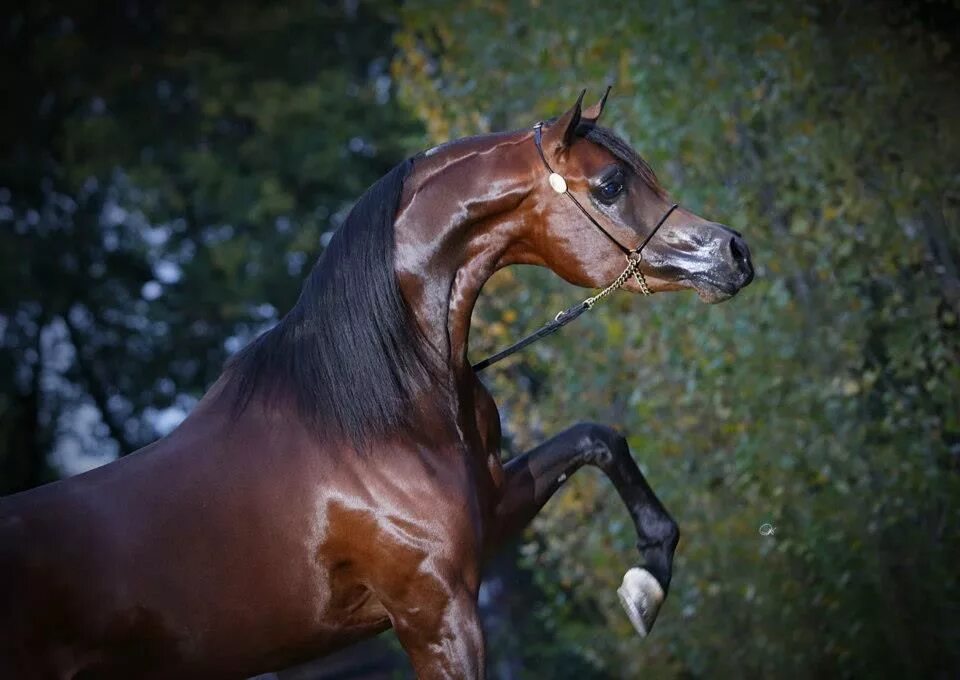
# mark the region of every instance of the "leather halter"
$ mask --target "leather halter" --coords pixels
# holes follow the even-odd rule
[[[554,171],[545,156],[542,146],[542,131],[543,121],[535,123],[534,129],[534,140],[539,155],[545,167],[550,174],[549,179],[551,187],[559,193],[565,194],[591,223],[612,242],[627,256],[639,252],[656,232],[669,215],[678,205],[673,205],[643,243],[639,247],[632,249],[626,247],[603,227],[585,208],[569,190],[563,177]]]
[[[555,332],[578,317],[608,295],[623,286],[630,277],[634,276],[643,294],[647,295],[651,293],[639,268],[643,249],[677,208],[679,204],[674,204],[667,210],[644,240],[635,249],[629,249],[605,229],[568,190],[565,179],[553,170],[546,158],[542,148],[542,131],[543,121],[534,126],[534,140],[539,155],[544,165],[550,174],[548,178],[551,187],[558,193],[566,195],[592,224],[624,253],[627,260],[627,268],[608,286],[599,293],[557,314],[555,318],[536,331],[503,350],[473,365],[474,371],[479,371],[501,360],[540,339]]]

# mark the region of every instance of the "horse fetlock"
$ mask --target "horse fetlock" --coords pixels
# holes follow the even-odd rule
[[[671,554],[675,551],[680,539],[680,530],[678,525],[668,516],[661,519],[656,535],[655,542],[665,550]]]

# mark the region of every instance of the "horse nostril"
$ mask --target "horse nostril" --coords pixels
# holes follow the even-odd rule
[[[743,262],[745,258],[745,254],[743,249],[739,242],[737,241],[741,240],[736,237],[730,239],[730,250],[735,260],[739,263]]]
[[[752,279],[753,275],[753,271],[752,264],[750,260],[749,251],[744,241],[739,235],[730,239],[729,245],[730,251],[734,261],[738,267],[747,277],[748,281]]]

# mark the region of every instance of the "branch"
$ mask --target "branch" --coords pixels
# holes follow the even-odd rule
[[[71,343],[74,347],[76,355],[76,362],[81,379],[101,414],[101,418],[107,427],[110,435],[119,444],[121,457],[139,448],[128,439],[121,424],[117,423],[107,405],[108,399],[106,388],[91,364],[83,360],[81,353],[81,344],[79,340],[79,333],[69,319],[67,314],[61,316],[67,329]]]

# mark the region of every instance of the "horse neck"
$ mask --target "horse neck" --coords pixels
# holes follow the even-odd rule
[[[413,172],[406,182],[395,226],[395,266],[401,287],[427,340],[445,357],[456,378],[473,377],[467,356],[471,314],[484,283],[499,269],[511,263],[511,247],[517,243],[528,220],[521,205],[532,190],[532,164],[535,158],[529,131],[469,139],[432,151],[417,159]]]

